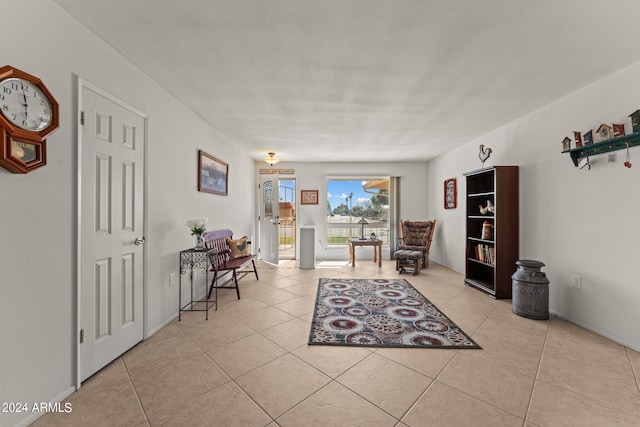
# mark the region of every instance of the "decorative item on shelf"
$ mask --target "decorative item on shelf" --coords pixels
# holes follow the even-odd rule
[[[376,236],[374,232],[373,231],[370,235],[370,240],[374,241],[376,240]]]
[[[360,240],[366,240],[366,238],[364,234],[364,225],[368,224],[368,223],[363,216],[362,219],[357,223],[360,224]]]
[[[569,137],[565,137],[563,141],[562,140],[563,147],[563,151],[567,151],[571,149],[571,140]]]
[[[628,141],[626,144],[626,161],[624,162],[624,166],[627,168],[631,168],[632,166],[631,162],[630,161],[629,148],[630,144]]]
[[[586,157],[579,160],[578,165],[579,169],[583,169],[590,170],[590,162],[588,157]]]
[[[625,129],[624,124],[612,124],[613,130],[613,137],[616,138],[621,136],[625,136]]]
[[[635,133],[640,132],[640,109],[634,112],[630,115],[628,116],[631,118],[632,132]]]
[[[572,132],[574,133],[575,147],[578,148],[583,146],[582,137],[581,138],[581,133],[577,131]]]
[[[275,156],[275,152],[268,152],[268,157],[263,158],[263,162],[264,161],[272,166],[277,163],[280,162],[280,159],[276,157]]]
[[[495,208],[491,200],[487,200],[487,204],[485,208],[481,205],[479,205],[479,208],[480,212],[482,215],[493,214],[495,213]]]
[[[633,147],[640,146],[640,131],[632,133],[626,134],[623,125],[615,124],[611,126],[605,124],[598,128],[599,132],[595,131],[593,144],[589,144],[584,146],[578,147],[563,151],[569,155],[575,167],[590,170],[590,163],[588,159],[591,156],[604,154],[627,149]],[[609,139],[601,141],[598,140],[603,134],[605,138],[609,130],[612,137]],[[614,132],[622,134],[613,138]]]
[[[479,159],[480,159],[482,163],[482,167],[484,168],[484,164],[485,162],[490,156],[492,152],[492,149],[487,147],[486,149],[482,143],[479,147]]]
[[[200,249],[204,248],[204,235],[208,222],[208,218],[204,217],[200,217],[195,219],[187,221],[186,225],[190,230],[195,242],[195,249]]]
[[[481,239],[486,240],[492,240],[493,238],[493,226],[490,221],[484,221],[482,228],[482,232]]]
[[[593,142],[599,142],[606,141],[611,139],[613,134],[613,128],[607,124],[601,124],[596,131],[595,141]]]
[[[589,130],[589,131],[585,133],[583,137],[584,145],[584,146],[588,146],[593,144],[593,130]]]
[[[478,244],[475,248],[476,259],[481,262],[491,265],[495,265],[495,248],[490,245],[484,244]]]

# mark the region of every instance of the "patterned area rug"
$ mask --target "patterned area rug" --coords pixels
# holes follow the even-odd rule
[[[482,348],[404,279],[332,279],[320,278],[319,282],[314,315],[309,340],[309,345],[338,345],[384,347],[455,348],[459,349],[472,348]]]

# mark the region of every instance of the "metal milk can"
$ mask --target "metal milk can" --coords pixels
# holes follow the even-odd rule
[[[517,260],[518,269],[512,276],[512,312],[520,316],[538,320],[542,320],[549,319],[549,282],[545,273],[539,270],[546,264],[539,261],[531,260]]]

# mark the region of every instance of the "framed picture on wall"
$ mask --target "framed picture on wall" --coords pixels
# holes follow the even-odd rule
[[[456,178],[452,178],[444,181],[444,209],[455,209],[457,206],[457,187]]]
[[[198,156],[198,191],[221,195],[228,196],[228,164],[217,158],[199,149]]]
[[[301,190],[301,204],[308,205],[317,205],[318,203],[318,190]]]

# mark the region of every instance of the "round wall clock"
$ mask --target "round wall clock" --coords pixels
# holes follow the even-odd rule
[[[0,166],[14,173],[27,173],[46,164],[46,138],[59,127],[59,107],[57,102],[41,80],[34,76],[10,66],[0,67],[0,142],[1,146],[0,161]]]

